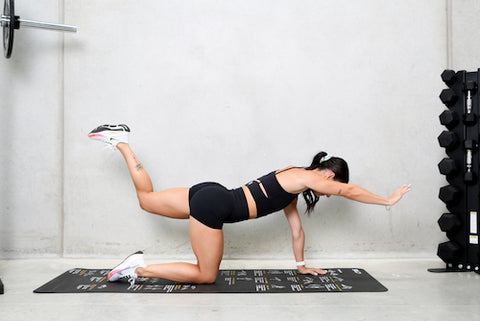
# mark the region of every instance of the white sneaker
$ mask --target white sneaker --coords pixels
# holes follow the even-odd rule
[[[118,265],[111,270],[108,276],[108,281],[113,282],[117,281],[121,279],[128,279],[131,285],[133,285],[138,276],[135,272],[137,268],[146,266],[144,260],[142,251],[137,251],[129,256],[123,261]]]
[[[103,125],[99,126],[91,131],[87,136],[92,139],[101,141],[110,145],[116,148],[118,143],[128,143],[128,137],[130,130],[128,126],[124,124],[118,125]]]

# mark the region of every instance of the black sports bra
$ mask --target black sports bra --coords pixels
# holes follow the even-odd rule
[[[249,182],[246,186],[250,191],[255,201],[257,210],[257,217],[261,217],[278,211],[284,208],[292,202],[298,195],[290,193],[284,190],[277,180],[276,175],[277,174],[290,169],[299,167],[292,167],[278,172],[274,171],[253,181]],[[262,184],[267,195],[262,190],[261,186]]]

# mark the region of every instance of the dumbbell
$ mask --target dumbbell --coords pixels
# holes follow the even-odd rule
[[[448,185],[441,188],[440,187],[439,193],[439,197],[442,201],[448,205],[452,205],[458,202],[460,198],[461,193],[460,192],[457,188],[451,185]]]
[[[448,149],[446,150],[450,150],[457,146],[458,142],[458,138],[456,134],[453,132],[447,131],[443,131],[438,137],[438,141],[441,147]]]
[[[457,168],[453,159],[447,158],[443,158],[438,165],[439,170],[441,174],[448,176],[449,176],[456,173],[457,172]]]
[[[462,248],[456,243],[453,241],[447,241],[449,242],[440,243],[438,246],[437,255],[445,262],[452,262],[456,261],[459,257],[461,253]]]
[[[446,106],[450,108],[454,106],[458,98],[459,97],[455,94],[454,90],[449,88],[450,89],[444,89],[439,96],[441,100]]]
[[[451,70],[444,70],[441,75],[441,77],[445,84],[449,87],[450,87],[456,82],[457,78],[455,71]]]
[[[4,3],[3,13],[1,19],[1,27],[3,27],[3,38],[4,54],[6,58],[10,58],[13,50],[14,34],[14,29],[20,29],[21,26],[25,27],[29,27],[47,29],[61,31],[72,32],[76,32],[77,28],[73,26],[64,25],[48,23],[36,21],[22,19],[21,20],[19,16],[15,16],[14,0],[5,0]]]
[[[466,96],[465,106],[464,123],[467,125],[474,125],[476,122],[477,118],[472,109],[472,96],[476,91],[477,85],[475,81],[470,80],[465,83],[464,90],[465,93],[466,91],[467,98]]]
[[[464,145],[464,146],[466,154],[465,160],[466,158],[466,166],[467,170],[464,175],[464,181],[467,183],[474,183],[476,178],[475,174],[472,170],[472,155],[473,151],[477,148],[477,145],[475,141],[471,140],[465,140]]]
[[[457,229],[461,226],[461,222],[457,216],[451,213],[444,213],[439,219],[438,221],[441,231],[446,232],[451,232]]]
[[[441,124],[445,126],[449,129],[451,129],[457,125],[458,123],[459,118],[457,113],[453,111],[449,110],[446,110],[442,112],[439,117],[440,121]]]

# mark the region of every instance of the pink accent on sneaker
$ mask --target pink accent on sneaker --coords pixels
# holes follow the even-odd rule
[[[109,274],[107,278],[109,280],[110,280],[112,276],[121,271],[121,269],[117,269],[119,270],[112,270]]]
[[[100,134],[94,133],[95,134],[91,134],[87,136],[91,138],[92,137],[107,137],[105,136]]]

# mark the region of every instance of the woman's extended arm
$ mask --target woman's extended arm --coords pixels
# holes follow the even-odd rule
[[[324,179],[317,175],[313,174],[306,185],[316,192],[328,195],[334,195],[346,197],[346,198],[360,202],[370,204],[383,205],[387,206],[396,204],[401,199],[403,195],[410,191],[412,185],[403,185],[388,198],[377,195],[357,185],[341,183],[336,181]]]
[[[304,262],[304,251],[305,235],[302,226],[299,214],[296,206],[297,204],[297,199],[296,199],[284,209],[285,214],[290,226],[292,235],[293,250],[296,262]],[[301,266],[297,266],[298,271],[303,274],[310,274],[315,275],[322,274],[326,274],[326,271],[324,270],[313,268],[308,268],[304,265],[299,265]]]
[[[396,204],[403,196],[405,194],[410,191],[412,185],[403,185],[388,198],[382,197],[370,192],[365,189],[355,185],[349,184],[345,184],[348,185],[345,191],[342,191],[339,195],[356,201],[369,204],[384,205],[388,206]]]

